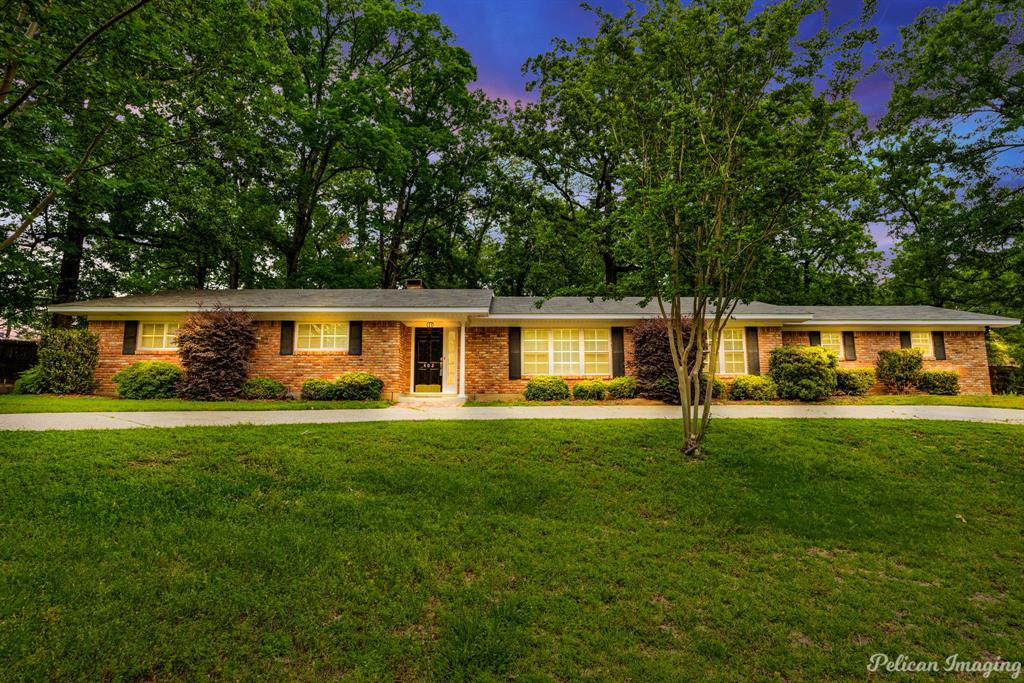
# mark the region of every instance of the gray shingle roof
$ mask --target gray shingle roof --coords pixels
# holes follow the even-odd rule
[[[975,322],[994,321],[1014,323],[1014,319],[994,315],[921,305],[911,306],[886,305],[872,306],[800,306],[791,308],[808,312],[814,322],[831,321],[841,322],[868,321],[881,323],[899,321],[943,322],[950,323],[963,322],[968,323]]]
[[[88,308],[113,311],[143,307],[192,309],[219,305],[242,309],[318,308],[331,309],[403,309],[414,308],[427,310],[446,309],[472,309],[482,312],[488,311],[493,294],[487,289],[405,289],[399,290],[365,289],[244,289],[240,290],[204,290],[164,292],[159,294],[128,296],[55,305],[49,308],[53,311]]]
[[[52,305],[50,311],[73,313],[124,313],[152,309],[156,311],[186,311],[218,305],[254,311],[303,310],[356,310],[453,311],[509,319],[526,316],[621,318],[657,316],[660,309],[655,301],[644,302],[640,297],[609,299],[578,297],[555,297],[545,300],[534,297],[496,297],[487,289],[409,289],[397,290],[363,289],[248,289],[235,290],[172,291],[151,295],[138,295]],[[882,324],[900,322],[993,325],[1013,325],[1020,321],[1000,316],[926,306],[783,306],[754,301],[736,306],[735,316],[740,319],[776,319],[808,326],[819,323],[843,323]],[[689,310],[692,304],[688,299],[683,302],[684,311]]]
[[[591,300],[586,297],[554,297],[543,301],[537,297],[498,297],[494,298],[490,311],[491,315],[497,317],[523,315],[595,315],[606,316],[610,315],[635,316],[660,315],[660,310],[656,301],[651,300],[645,306],[641,297],[626,297],[620,300],[595,298]],[[800,315],[802,311],[793,307],[779,306],[754,301],[747,304],[739,304],[735,311],[735,315],[761,315],[768,317],[775,315]],[[683,311],[692,309],[692,299],[683,299]]]

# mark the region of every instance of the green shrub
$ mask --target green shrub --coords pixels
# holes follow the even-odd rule
[[[608,398],[615,400],[635,398],[638,391],[637,380],[631,376],[622,376],[612,379],[606,383]]]
[[[340,397],[340,388],[337,383],[322,379],[317,378],[307,380],[302,384],[300,396],[304,400],[315,401],[338,400]]]
[[[776,384],[770,376],[750,375],[742,375],[737,377],[732,381],[729,391],[729,399],[734,400],[757,400],[764,401],[776,399],[778,395]]]
[[[802,401],[821,401],[831,396],[836,392],[838,359],[835,354],[819,346],[800,346],[788,345],[773,349],[771,353],[770,374],[777,387],[779,396],[784,399],[794,399]]]
[[[729,394],[728,385],[722,380],[716,377],[713,381],[712,392],[712,399],[718,399],[724,398]]]
[[[879,350],[876,368],[876,374],[878,381],[891,391],[898,393],[905,393],[917,385],[923,365],[923,354],[919,349]]]
[[[585,380],[576,383],[572,389],[572,395],[575,400],[604,400],[607,390],[606,384],[600,380]]]
[[[117,392],[120,398],[127,399],[164,399],[177,397],[179,393],[178,386],[183,373],[180,367],[172,363],[159,361],[145,361],[135,363],[123,369],[114,375],[112,379],[117,388]]]
[[[96,381],[94,375],[99,355],[98,346],[98,336],[83,329],[71,329],[57,328],[49,331],[43,335],[38,352],[38,366],[41,386],[46,393],[65,394],[90,394],[96,389]]]
[[[837,389],[839,393],[849,396],[863,396],[867,394],[876,381],[874,370],[868,369],[839,369],[837,372]]]
[[[45,386],[42,381],[38,365],[27,370],[23,371],[15,382],[12,390],[14,394],[38,394],[45,393]]]
[[[199,400],[225,400],[237,398],[240,394],[248,372],[248,356],[257,343],[256,323],[249,314],[222,308],[218,308],[189,315],[179,329],[177,335],[178,351],[184,370],[181,386],[182,397]]]
[[[527,400],[542,401],[564,400],[569,398],[570,394],[568,385],[562,378],[551,376],[537,376],[529,379],[524,395]]]
[[[956,395],[960,393],[959,379],[959,375],[956,371],[942,370],[933,370],[921,372],[917,385],[920,390],[933,395]]]
[[[261,377],[254,377],[246,380],[243,385],[241,394],[244,399],[253,400],[277,400],[287,398],[288,394],[287,390],[284,384],[274,379]]]
[[[383,380],[367,372],[350,372],[342,374],[336,381],[337,395],[342,400],[365,401],[372,401],[379,400],[384,386]]]

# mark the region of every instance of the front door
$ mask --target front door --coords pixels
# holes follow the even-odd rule
[[[414,392],[442,392],[443,328],[415,328],[414,355]]]

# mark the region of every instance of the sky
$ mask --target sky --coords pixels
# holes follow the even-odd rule
[[[554,37],[573,39],[579,36],[593,36],[596,25],[592,15],[581,7],[578,0],[422,0],[424,10],[438,14],[456,34],[456,42],[471,54],[478,70],[477,85],[491,96],[513,101],[534,99],[525,90],[526,77],[520,72],[526,58],[548,51]],[[924,7],[946,5],[944,0],[879,0],[874,23],[881,37],[876,46],[887,46],[898,39],[900,26],[911,22]],[[859,85],[857,96],[864,112],[873,120],[883,113],[891,86],[884,73],[877,73]],[[862,9],[860,0],[829,0],[835,22],[856,18]],[[591,4],[618,14],[624,10],[624,0],[590,0]]]

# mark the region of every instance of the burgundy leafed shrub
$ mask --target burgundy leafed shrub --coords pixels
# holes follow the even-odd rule
[[[634,353],[632,373],[636,378],[639,395],[647,399],[663,401],[672,404],[680,404],[677,375],[672,360],[665,321],[659,318],[640,321],[633,329]],[[688,321],[684,321],[686,333],[684,338],[688,339],[690,327]],[[691,362],[695,361],[696,349],[691,355]]]
[[[188,317],[178,331],[178,352],[185,372],[181,384],[181,397],[198,400],[226,400],[238,397],[247,378],[249,356],[257,342],[256,324],[248,314],[221,308],[197,313]]]

